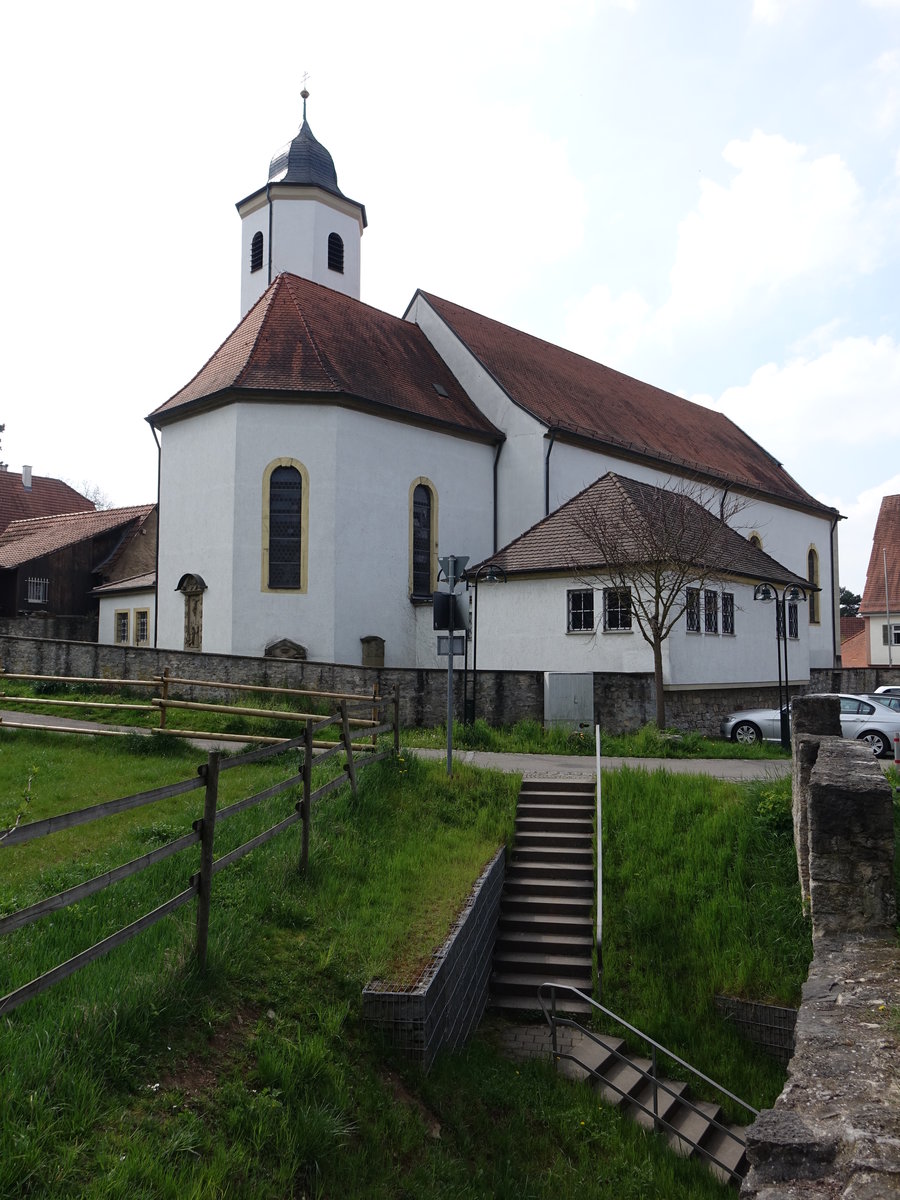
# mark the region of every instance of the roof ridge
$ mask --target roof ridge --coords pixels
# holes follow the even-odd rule
[[[318,343],[293,288],[287,284],[287,272],[278,278],[285,278],[285,286],[309,340],[315,354],[317,364],[337,390],[347,390],[343,381],[337,378],[331,365]]]

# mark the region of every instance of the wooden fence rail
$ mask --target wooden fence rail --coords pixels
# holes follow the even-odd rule
[[[193,823],[193,830],[131,861],[1,918],[0,935],[10,933],[144,870],[193,845],[200,845],[200,869],[191,876],[188,887],[113,934],[0,998],[0,1017],[9,1012],[197,898],[196,953],[202,970],[206,966],[213,877],[298,822],[302,822],[302,838],[298,868],[307,869],[313,804],[348,780],[355,796],[357,770],[399,752],[399,690],[393,696],[374,700],[378,708],[392,707],[392,719],[369,729],[374,735],[393,731],[393,746],[379,753],[369,744],[359,746],[350,739],[349,701],[342,701],[336,716],[307,718],[302,736],[251,750],[237,757],[223,759],[219,751],[211,751],[198,770],[198,777],[0,831],[0,851],[5,852],[35,839],[161,800],[204,788],[204,815]],[[246,842],[216,859],[214,853],[217,824],[255,805],[300,786],[303,798],[296,802],[294,812]],[[301,769],[263,790],[220,809],[218,805],[218,786],[221,772],[296,750]],[[343,773],[312,791],[312,769],[340,752],[346,756]],[[314,733],[330,725],[338,725],[341,739],[315,754]],[[374,699],[356,697],[352,700],[372,705]]]
[[[162,695],[153,697],[146,704],[102,701],[93,699],[79,700],[16,696],[0,692],[0,698],[12,706],[48,706],[52,708],[91,709],[127,712],[158,713],[159,725],[150,732],[166,732],[176,737],[245,743],[276,744],[284,739],[257,734],[218,733],[204,730],[184,730],[167,726],[169,710],[197,711],[265,719],[307,722],[318,719],[320,715],[289,710],[264,709],[173,699],[169,697],[170,684],[211,690],[240,691],[292,697],[302,697],[367,707],[373,714],[371,718],[355,717],[350,719],[351,726],[370,734],[378,722],[375,714],[380,706],[377,688],[369,695],[234,683],[226,681],[193,679],[172,676],[168,668],[150,680],[131,680],[18,673],[6,672],[0,666],[0,679],[27,682],[158,688]],[[62,727],[28,722],[27,727],[54,732],[62,731]],[[7,719],[1,723],[5,728],[22,728],[27,726]],[[108,731],[113,736],[124,735],[122,730]]]

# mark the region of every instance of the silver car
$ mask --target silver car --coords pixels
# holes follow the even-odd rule
[[[864,741],[869,744],[877,757],[892,756],[894,736],[900,735],[900,711],[894,711],[879,698],[875,700],[853,695],[839,694],[842,736]],[[743,744],[751,745],[763,740],[777,742],[781,740],[780,711],[775,708],[743,711],[729,714],[721,721],[720,730],[722,736]]]

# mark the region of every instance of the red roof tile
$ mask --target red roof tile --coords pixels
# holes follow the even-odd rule
[[[602,549],[586,528],[599,521],[606,531],[605,541],[624,551],[618,557],[619,563],[644,563],[653,561],[647,551],[658,553],[661,548],[652,531],[661,522],[672,531],[672,543],[680,560],[731,575],[748,576],[761,582],[808,585],[806,580],[790,571],[717,518],[688,495],[656,487],[609,472],[485,561],[495,563],[509,574],[519,574],[599,569],[612,564],[603,557]]]
[[[900,494],[883,497],[873,537],[873,542],[860,609],[860,614],[884,614],[887,609],[885,587],[891,613],[900,615]]]
[[[842,668],[856,668],[868,666],[868,643],[866,631],[864,629],[845,640],[841,641],[840,651]]]
[[[840,637],[842,645],[847,640],[855,636],[865,628],[865,622],[863,618],[858,616],[840,616]]]
[[[9,471],[0,471],[0,534],[4,531],[11,522],[67,512],[94,511],[94,504],[69,485],[58,479],[36,476],[32,476],[32,485],[30,491],[24,487],[22,474]]]
[[[0,569],[14,568],[26,562],[88,539],[96,535],[145,518],[155,506],[150,504],[108,510],[63,514],[13,522],[0,536]]]
[[[287,273],[277,278],[193,380],[147,418],[156,426],[188,413],[191,408],[233,397],[237,393],[255,397],[314,396],[339,400],[456,429],[471,436],[497,441],[502,436],[474,405],[418,327],[332,290]]]
[[[826,507],[809,495],[764,449],[724,415],[633,378],[567,350],[432,295],[420,292],[513,400],[540,421],[560,433],[608,445],[621,450],[737,483],[818,511]]]

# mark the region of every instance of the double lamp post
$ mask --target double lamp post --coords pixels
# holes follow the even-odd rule
[[[789,680],[788,667],[789,605],[794,605],[807,599],[806,589],[799,585],[786,585],[780,589],[769,583],[758,583],[754,590],[754,600],[766,603],[775,602],[776,641],[778,665],[778,687],[780,722],[780,735],[781,745],[786,749],[790,748]]]

